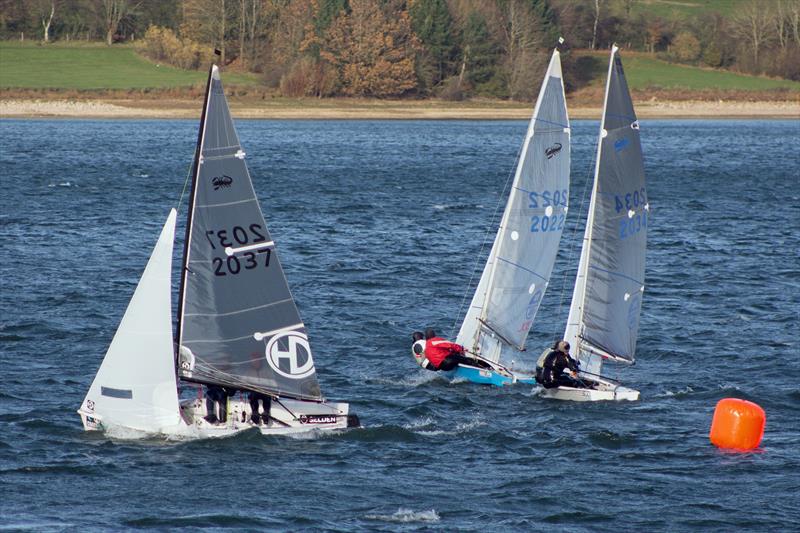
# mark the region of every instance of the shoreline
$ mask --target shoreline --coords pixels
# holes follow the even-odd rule
[[[430,103],[391,101],[363,101],[349,102],[316,100],[285,102],[264,101],[258,102],[232,99],[231,110],[236,119],[309,120],[529,120],[533,105],[474,103]],[[153,119],[197,119],[200,113],[198,101],[184,99],[152,100],[95,99],[91,100],[47,99],[0,99],[0,119],[36,118]],[[781,119],[800,118],[800,101],[764,101],[752,102],[730,101],[664,101],[652,99],[648,101],[635,102],[638,117],[642,119]],[[601,106],[573,104],[568,101],[568,111],[571,119],[598,119],[601,113]]]

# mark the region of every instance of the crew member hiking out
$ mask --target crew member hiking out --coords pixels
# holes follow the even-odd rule
[[[434,329],[428,328],[423,336],[420,332],[413,332],[412,337],[412,354],[420,365],[427,370],[440,371],[448,371],[453,370],[460,364],[483,368],[492,368],[489,363],[473,357],[466,356],[464,347],[436,336]]]
[[[590,388],[590,384],[580,379],[576,379],[568,375],[564,374],[564,370],[569,369],[576,378],[580,363],[574,359],[569,354],[570,346],[567,342],[562,340],[555,343],[552,349],[547,353],[541,357],[537,365],[536,376],[536,381],[544,387],[549,389],[561,386],[580,388]]]

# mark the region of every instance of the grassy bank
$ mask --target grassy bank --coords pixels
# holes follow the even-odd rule
[[[205,72],[183,70],[150,62],[138,55],[131,45],[120,45],[108,46],[96,43],[60,43],[45,45],[34,43],[0,42],[0,88],[7,89],[117,90],[203,86],[206,76]],[[254,75],[226,74],[226,83],[236,85],[254,85],[258,81]]]

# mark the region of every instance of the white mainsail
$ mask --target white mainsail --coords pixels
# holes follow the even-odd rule
[[[108,426],[122,426],[149,432],[158,432],[180,424],[177,384],[175,375],[171,310],[171,268],[176,219],[176,210],[172,209],[103,361],[79,411],[84,416]]]
[[[570,163],[570,128],[566,106],[559,51],[554,50],[530,121],[506,207],[494,243],[456,342],[487,359],[498,363],[505,353],[510,357],[517,352],[523,350],[535,316],[550,279],[567,213]]]
[[[650,206],[647,197],[638,122],[633,107],[617,47],[613,45],[610,58],[604,106],[599,138],[594,181],[576,281],[564,338],[581,361],[583,371],[599,374],[604,358],[633,363],[644,287],[646,231]]]

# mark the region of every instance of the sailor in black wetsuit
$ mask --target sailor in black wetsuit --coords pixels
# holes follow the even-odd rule
[[[233,389],[212,384],[208,384],[206,391],[206,408],[207,414],[204,419],[211,424],[225,424],[227,420],[227,400],[229,396],[233,396],[237,392]]]
[[[562,386],[578,388],[588,388],[588,384],[579,379],[575,379],[563,373],[566,368],[576,374],[579,369],[579,362],[572,358],[569,354],[570,344],[563,340],[557,342],[537,367],[536,376],[536,381],[547,389]]]

